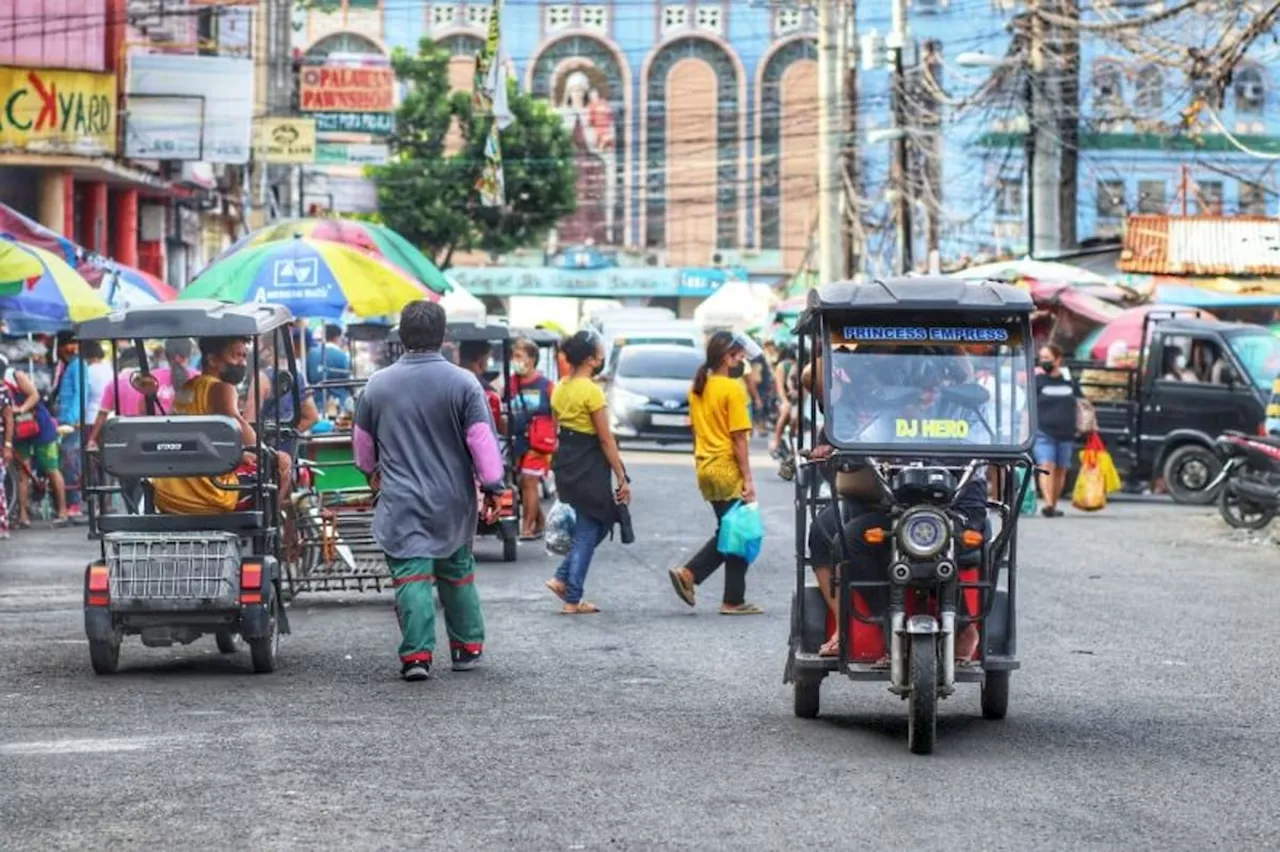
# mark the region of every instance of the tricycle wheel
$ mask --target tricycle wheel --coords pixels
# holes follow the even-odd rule
[[[1231,483],[1227,482],[1222,488],[1219,505],[1221,517],[1233,528],[1251,530],[1260,530],[1269,525],[1276,515],[1276,509],[1249,503],[1241,499],[1239,495],[1232,491]]]
[[[795,677],[793,684],[793,706],[794,714],[797,718],[808,719],[815,719],[820,713],[820,695],[822,679],[808,674],[800,674]]]
[[[102,675],[114,674],[118,668],[121,640],[122,636],[118,632],[112,634],[108,640],[89,640],[91,665],[95,674]]]
[[[516,561],[518,547],[517,540],[514,536],[504,535],[503,540],[503,561],[508,563]]]
[[[265,637],[249,641],[253,669],[254,673],[272,673],[276,668],[280,637],[278,619],[279,598],[273,595],[267,633]]]
[[[237,653],[240,649],[239,634],[232,631],[220,631],[215,634],[216,645],[220,653],[227,654]]]
[[[910,692],[908,698],[908,743],[910,751],[916,754],[932,754],[936,740],[936,730],[938,691],[937,641],[933,634],[911,634],[909,670],[910,676]]]
[[[1000,720],[1005,718],[1008,708],[1010,675],[1010,671],[990,671],[985,673],[983,682],[981,686],[981,705],[983,717],[990,720]]]
[[[1177,448],[1168,457],[1163,467],[1163,475],[1169,494],[1176,503],[1188,505],[1207,505],[1213,502],[1217,496],[1217,490],[1211,490],[1207,487],[1218,475],[1221,469],[1221,462],[1212,450],[1199,444],[1192,444]]]

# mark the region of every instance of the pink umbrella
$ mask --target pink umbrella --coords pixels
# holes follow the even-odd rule
[[[1212,320],[1217,319],[1213,315],[1201,309],[1177,305],[1147,304],[1128,309],[1120,314],[1088,338],[1083,343],[1077,353],[1078,357],[1085,352],[1090,360],[1102,361],[1106,359],[1108,348],[1116,341],[1123,340],[1131,351],[1136,351],[1141,347],[1146,317],[1152,313],[1173,314]]]

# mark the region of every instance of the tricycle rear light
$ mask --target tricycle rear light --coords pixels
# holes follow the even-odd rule
[[[261,563],[255,562],[246,562],[241,564],[241,589],[251,591],[260,591],[262,587],[262,567]]]
[[[109,606],[109,569],[104,563],[93,563],[88,567],[86,581],[86,604],[90,606]]]

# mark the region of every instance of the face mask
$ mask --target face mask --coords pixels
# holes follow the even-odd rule
[[[745,374],[745,363],[739,363],[739,364],[730,368],[728,372],[730,377],[735,378],[742,378]]]
[[[1187,360],[1185,356],[1180,355],[1175,357],[1174,364],[1176,369],[1180,371],[1185,369],[1187,364]]]
[[[530,373],[530,365],[523,361],[513,361],[512,368],[516,375],[525,376]]]
[[[249,368],[244,364],[236,365],[234,364],[224,365],[220,374],[221,379],[229,384],[236,386],[240,385],[245,379]]]
[[[592,372],[593,375],[599,375],[603,371],[604,365],[604,361],[598,361],[594,366]]]
[[[1053,371],[1055,366],[1054,362],[1050,360],[1043,360],[1039,363],[1041,368],[1044,372],[1048,373]]]

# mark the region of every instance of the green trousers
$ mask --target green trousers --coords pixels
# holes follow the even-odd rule
[[[398,654],[402,663],[421,662],[431,663],[436,640],[434,602],[432,592],[437,583],[451,649],[479,652],[483,649],[484,627],[479,596],[474,584],[475,561],[470,546],[464,546],[448,557],[439,558],[387,559],[395,592],[395,608],[402,636]]]

